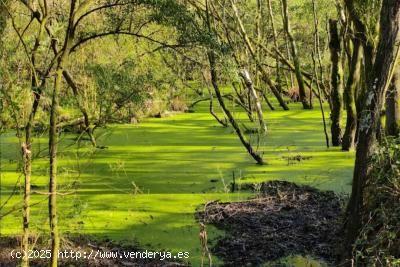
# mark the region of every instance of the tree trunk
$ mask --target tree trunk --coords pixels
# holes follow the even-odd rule
[[[0,56],[2,56],[3,50],[3,43],[4,39],[3,34],[5,29],[7,25],[7,21],[8,13],[7,9],[9,4],[9,0],[2,0],[4,1],[0,2]]]
[[[224,127],[228,127],[228,125],[226,119],[227,118],[221,119],[220,119],[214,111],[213,104],[213,95],[209,87],[207,86],[209,93],[210,97],[209,104],[209,111],[212,116],[216,119],[216,121]]]
[[[394,136],[399,136],[400,132],[400,68],[396,67],[389,89],[387,92],[386,101],[386,131],[387,135]]]
[[[32,162],[32,128],[35,116],[37,112],[41,96],[42,89],[44,86],[44,82],[40,86],[36,92],[33,89],[34,100],[32,106],[31,112],[29,116],[28,121],[25,127],[25,141],[22,145],[23,164],[24,182],[24,189],[23,212],[23,234],[21,244],[23,251],[29,251],[29,234],[30,212],[30,204],[31,184]],[[22,260],[22,266],[29,266],[29,258],[25,256]],[[32,88],[36,88],[36,81],[33,77]]]
[[[262,96],[270,109],[273,111],[275,110],[274,106],[273,106],[268,97],[267,94],[266,90],[258,89],[256,87],[256,89]]]
[[[331,97],[332,106],[331,115],[331,124],[332,146],[340,146],[342,141],[341,119],[342,117],[342,106],[343,98],[342,100],[343,86],[343,72],[341,62],[341,42],[340,37],[338,31],[338,20],[329,20],[330,42],[329,44],[331,56]]]
[[[216,95],[221,107],[228,118],[229,121],[243,145],[249,153],[257,163],[263,166],[264,162],[261,156],[255,151],[254,150],[250,143],[246,140],[240,128],[229,109],[226,106],[223,100],[217,81],[217,73],[216,69],[215,56],[213,51],[209,51],[208,53],[208,57],[210,65],[210,69],[212,85],[213,85]]]
[[[316,94],[318,99],[322,118],[323,127],[327,149],[330,147],[329,139],[329,135],[327,129],[326,121],[321,92],[320,81],[320,76],[323,81],[323,76],[322,59],[320,49],[319,32],[318,28],[319,26],[319,22],[317,14],[317,9],[316,5],[315,0],[312,0],[313,11],[314,25],[314,46],[312,55],[313,69],[313,73],[315,77],[315,81],[317,88],[318,94]],[[316,58],[318,58],[319,68],[319,74],[317,70]],[[312,103],[311,100],[310,98],[310,103]],[[311,83],[312,86],[312,80]]]
[[[315,55],[315,52],[314,52],[312,57],[313,61],[313,64],[314,74],[316,78],[316,84],[318,92],[318,98],[320,110],[321,112],[323,127],[325,138],[325,140],[327,148],[329,148],[330,147],[329,142],[329,138],[326,121],[324,108],[323,107],[322,97],[321,93],[321,89],[319,84],[319,80],[317,70]]]
[[[216,62],[215,53],[213,50],[209,49],[207,53],[208,60],[210,65],[210,71],[211,81],[218,100],[221,107],[235,131],[241,142],[248,152],[259,165],[263,165],[264,163],[262,158],[253,148],[249,142],[245,138],[240,128],[229,109],[226,106],[218,86],[217,77]],[[206,7],[206,23],[208,30],[211,35],[212,32],[210,16],[208,0],[205,1]],[[233,4],[232,0],[230,4]]]
[[[64,69],[63,74],[63,75],[68,84],[71,88],[76,99],[79,108],[81,112],[84,117],[85,130],[89,137],[93,147],[96,147],[96,140],[94,136],[92,127],[90,125],[90,121],[88,113],[85,106],[82,104],[79,98],[79,93],[78,88],[72,77],[68,71]]]
[[[59,103],[59,97],[64,69],[68,59],[74,36],[74,22],[75,10],[77,2],[76,0],[71,0],[69,15],[68,27],[66,31],[65,38],[60,56],[55,69],[55,77],[50,114],[49,145],[50,168],[49,191],[49,201],[48,205],[49,209],[50,233],[51,237],[51,267],[57,267],[58,263],[58,252],[60,245],[60,240],[58,228],[57,203],[57,158],[58,136],[58,127],[57,127]]]
[[[264,119],[262,108],[261,104],[258,97],[249,73],[247,70],[243,70],[239,72],[240,76],[242,77],[247,88],[250,94],[254,101],[257,114],[259,122],[260,129],[263,134],[267,133],[267,126]]]
[[[295,73],[299,89],[300,100],[302,103],[304,109],[311,109],[311,104],[307,102],[307,97],[306,93],[305,84],[302,73],[302,70],[299,57],[298,56],[297,47],[293,36],[291,32],[291,29],[289,19],[287,0],[282,0],[283,10],[283,20],[285,31],[288,37],[294,64],[295,68]]]
[[[271,0],[267,0],[269,15],[273,37],[274,46],[277,52],[279,49],[279,47],[277,39],[277,33],[274,20],[274,16],[272,6]],[[281,80],[281,69],[279,57],[276,51],[276,59],[275,57],[276,63],[276,68],[277,82],[280,89],[280,91],[282,91]]]
[[[347,151],[351,150],[355,144],[355,138],[357,126],[357,115],[355,101],[355,95],[357,86],[359,86],[361,72],[361,53],[362,51],[360,42],[356,39],[353,40],[354,45],[349,69],[349,74],[344,92],[344,104],[345,102],[347,116],[345,133],[344,133],[342,141],[342,150]]]
[[[251,55],[255,61],[258,68],[262,75],[262,78],[268,85],[278,101],[281,107],[285,110],[289,110],[289,109],[286,103],[282,97],[276,85],[269,77],[269,75],[259,60],[251,43],[250,39],[247,34],[243,24],[239,15],[239,12],[233,0],[230,0],[231,5],[234,12],[234,15],[238,24],[240,32],[245,43]]]
[[[359,17],[355,3],[356,0],[348,0],[344,1],[351,20],[353,22],[355,30],[354,34],[356,38],[360,41],[363,48],[363,63],[362,72],[363,78],[361,82],[360,92],[358,92],[358,96],[356,99],[356,106],[359,112],[360,111],[364,102],[365,90],[364,90],[371,81],[369,80],[372,76],[373,68],[373,64],[375,57],[375,47],[373,39],[370,35],[368,28]],[[356,141],[357,139],[358,130],[356,133]],[[369,27],[376,27],[373,25]]]
[[[372,179],[371,174],[372,169],[371,160],[376,142],[376,134],[381,111],[383,106],[385,92],[389,85],[391,80],[398,55],[400,39],[400,4],[399,0],[383,0],[380,18],[380,29],[381,29],[376,59],[373,67],[372,76],[369,80],[359,124],[359,132],[353,180],[351,197],[346,212],[347,218],[345,226],[345,252],[349,258],[352,246],[356,240],[362,226],[362,222],[364,197],[364,188],[369,179]]]
[[[55,83],[53,91],[52,102],[50,114],[49,146],[50,166],[49,194],[49,219],[50,223],[51,245],[52,258],[51,259],[51,266],[56,267],[58,260],[58,251],[60,244],[60,240],[58,231],[57,204],[57,152],[58,134],[57,129],[58,105],[58,95],[60,91],[61,85],[62,74],[62,70],[63,69],[59,68],[56,73]]]
[[[34,98],[28,120],[25,126],[25,141],[22,146],[24,181],[23,221],[23,233],[21,245],[24,252],[29,251],[29,242],[30,206],[31,183],[32,163],[32,129],[44,87],[47,79],[43,79],[40,83],[37,73],[36,59],[37,51],[39,50],[47,21],[46,15],[44,15],[40,23],[40,29],[38,34],[35,39],[35,43],[31,53],[31,90]],[[23,257],[21,265],[24,267],[29,266],[29,257]]]
[[[241,87],[239,84],[239,89],[235,82],[234,83],[233,81],[232,86],[237,96],[237,99],[234,99],[234,97],[232,97],[232,101],[239,105],[245,110],[248,117],[251,122],[254,122],[251,105],[251,103],[250,106],[246,103],[248,102],[250,103],[250,101],[247,101],[246,100],[242,93]],[[246,94],[247,96],[249,95],[247,94]]]

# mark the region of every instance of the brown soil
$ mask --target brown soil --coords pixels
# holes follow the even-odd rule
[[[342,211],[340,198],[332,192],[322,191],[306,186],[299,186],[292,183],[281,181],[273,181],[262,184],[259,196],[244,202],[226,203],[214,202],[206,204],[203,212],[199,212],[198,216],[201,221],[214,225],[220,229],[225,230],[226,234],[218,239],[212,249],[213,253],[223,260],[225,266],[258,266],[263,263],[278,260],[291,255],[307,255],[324,260],[328,263],[334,264],[338,257],[337,252],[340,242],[340,219]]]

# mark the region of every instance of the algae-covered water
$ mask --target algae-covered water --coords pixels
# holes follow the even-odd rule
[[[263,166],[256,165],[248,155],[230,128],[223,128],[209,115],[205,106],[197,109],[195,113],[178,114],[165,118],[149,118],[137,125],[113,125],[97,131],[98,141],[106,149],[92,149],[87,141],[78,142],[75,135],[65,134],[61,135],[59,162],[59,192],[67,193],[58,197],[58,211],[61,231],[65,234],[89,234],[96,238],[113,240],[125,243],[138,242],[141,247],[155,250],[186,251],[190,252],[190,262],[197,267],[200,257],[200,249],[198,237],[198,227],[193,214],[201,204],[214,200],[237,201],[248,197],[251,193],[242,191],[228,193],[234,174],[237,183],[255,183],[276,179],[311,185],[324,190],[333,190],[342,194],[350,191],[354,154],[341,152],[339,148],[326,149],[319,110],[302,110],[299,105],[292,104],[290,111],[267,111],[265,115],[270,131],[264,139],[259,141],[259,148],[268,164]],[[18,143],[14,133],[1,134],[1,202],[5,205],[4,212],[21,203],[22,196],[20,191],[23,179],[18,171]],[[48,168],[46,156],[46,137],[38,137],[35,141],[34,154],[38,153],[39,158],[34,161],[32,185],[35,192],[32,197],[32,229],[39,235],[47,235],[47,207],[46,196],[39,193],[46,192]],[[13,213],[0,220],[1,235],[17,235],[21,233],[21,213]],[[293,257],[287,266],[319,266],[317,262],[307,258]],[[312,157],[303,161],[288,161],[287,157],[297,156]],[[211,240],[219,233],[210,226],[209,233]],[[245,114],[235,113],[236,118],[245,118]],[[15,187],[16,193],[8,199]],[[251,139],[256,144],[256,136]]]

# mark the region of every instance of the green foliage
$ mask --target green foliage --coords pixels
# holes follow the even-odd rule
[[[363,23],[366,27],[368,37],[373,44],[376,40],[379,32],[378,27],[380,15],[380,11],[382,2],[382,0],[356,0],[354,2],[356,14],[358,15]]]
[[[364,215],[364,226],[356,244],[356,260],[369,266],[398,266],[400,263],[400,201],[400,139],[394,139],[390,140],[386,140],[376,151],[373,158],[374,167],[372,177],[367,185],[366,192],[366,203]]]
[[[195,13],[190,11],[184,4],[179,3],[179,1],[171,0],[142,0],[141,2],[144,4],[152,7],[152,12],[150,16],[151,20],[157,23],[170,26],[177,30],[179,34],[178,42],[183,43],[187,44],[194,43],[200,42],[198,43],[206,42],[211,37],[203,29],[198,23],[195,18],[196,17]]]

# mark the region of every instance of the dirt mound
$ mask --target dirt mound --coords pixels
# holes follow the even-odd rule
[[[204,211],[198,214],[199,219],[226,231],[226,235],[218,239],[212,249],[213,253],[223,259],[226,266],[257,266],[262,263],[275,260],[292,255],[310,255],[314,257],[323,259],[328,262],[333,263],[337,260],[337,253],[336,249],[340,243],[339,233],[341,210],[341,199],[332,192],[319,191],[313,188],[282,181],[273,181],[262,184],[259,196],[244,202],[226,203],[214,202],[206,205]]]

